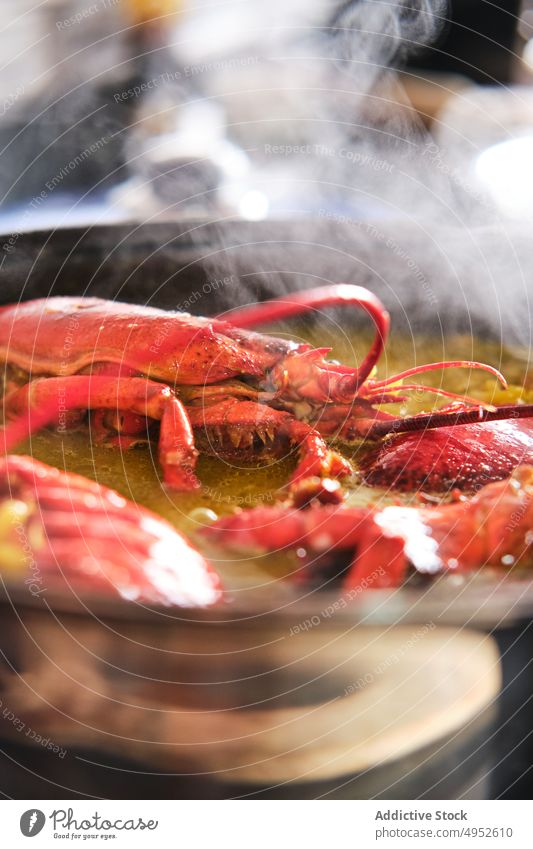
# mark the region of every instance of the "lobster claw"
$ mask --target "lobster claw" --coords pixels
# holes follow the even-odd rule
[[[0,548],[4,577],[23,581],[32,595],[39,597],[50,587],[68,588],[75,593],[81,590],[108,593],[139,602],[183,606],[209,606],[221,598],[219,578],[200,553],[166,521],[108,488],[80,476],[52,468],[29,457],[10,455],[0,461]]]

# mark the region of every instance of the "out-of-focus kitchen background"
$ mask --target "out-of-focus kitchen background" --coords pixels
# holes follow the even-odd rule
[[[476,204],[485,216],[488,207],[511,217],[533,214],[533,2],[456,0],[447,5],[429,0],[408,4],[361,0],[345,4],[322,0],[233,0],[209,3],[195,0],[3,0],[0,28],[0,166],[1,230],[14,233],[32,228],[139,218],[143,221],[181,216],[242,217],[253,220],[281,216],[334,214],[359,218],[421,209],[413,178],[424,163],[426,193],[442,198],[450,190],[456,203]],[[399,174],[410,173],[409,192]]]

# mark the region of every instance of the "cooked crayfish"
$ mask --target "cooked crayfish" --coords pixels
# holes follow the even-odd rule
[[[475,497],[431,507],[389,506],[377,509],[315,504],[302,511],[283,507],[259,507],[222,518],[201,532],[213,542],[239,552],[255,554],[296,548],[305,559],[304,575],[311,577],[318,575],[327,581],[331,579],[331,563],[336,569],[339,552],[349,555],[349,567],[344,573],[343,584],[346,589],[398,587],[406,580],[410,568],[423,575],[465,572],[487,566],[512,567],[531,564],[533,557],[533,466],[519,466],[508,480],[487,484]]]
[[[326,501],[339,500],[340,494],[332,480],[351,474],[351,466],[345,458],[328,448],[325,439],[347,442],[392,431],[433,426],[421,417],[399,418],[376,408],[382,404],[406,400],[404,394],[418,385],[404,382],[416,374],[435,369],[458,367],[481,368],[503,381],[500,372],[485,364],[463,361],[441,362],[417,367],[380,381],[370,377],[388,335],[389,317],[379,300],[364,288],[341,285],[317,289],[233,311],[229,319],[206,318],[90,298],[50,298],[0,308],[0,356],[5,363],[4,416],[4,446],[7,451],[35,430],[53,424],[65,427],[80,423],[89,410],[93,435],[102,440],[128,448],[147,435],[147,424],[159,420],[159,458],[166,484],[177,489],[192,490],[200,485],[194,471],[198,449],[223,457],[250,460],[267,456],[281,456],[295,446],[300,457],[290,488],[297,504],[299,491]],[[359,307],[369,315],[377,329],[373,344],[357,369],[324,359],[329,351],[253,332],[252,326],[337,304]],[[476,408],[462,414],[477,422],[483,405],[472,399],[461,398],[462,403]],[[507,419],[511,413],[491,410],[494,417]],[[518,415],[531,415],[533,409],[517,407]],[[440,395],[451,395],[440,388],[423,387]]]
[[[201,555],[169,523],[147,510],[127,500],[116,492],[78,475],[60,471],[28,457],[11,455],[0,460],[0,551],[2,576],[24,583],[34,596],[39,596],[48,588],[69,587],[74,591],[91,591],[118,594],[124,598],[142,602],[186,606],[208,606],[222,598],[218,576]]]

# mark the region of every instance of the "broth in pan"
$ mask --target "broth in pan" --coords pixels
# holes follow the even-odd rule
[[[82,474],[117,490],[128,498],[149,508],[167,519],[209,554],[228,589],[265,591],[274,581],[298,568],[297,554],[271,555],[237,562],[233,557],[219,559],[221,553],[210,551],[194,533],[199,527],[220,516],[232,513],[235,509],[274,504],[286,495],[284,488],[295,465],[293,456],[251,467],[201,454],[198,463],[198,474],[203,488],[191,494],[174,493],[162,488],[155,442],[127,451],[103,447],[91,441],[89,427],[78,431],[62,434],[45,431],[33,436],[30,442],[20,446],[17,453],[29,454],[53,466]],[[499,405],[533,401],[533,389],[527,356],[520,352],[505,350],[498,343],[462,336],[439,339],[416,339],[403,338],[392,335],[379,365],[379,378],[400,372],[416,364],[452,359],[480,360],[501,369],[510,384],[506,391],[484,372],[465,369],[429,372],[421,377],[424,383]],[[293,324],[286,335],[298,339],[307,339],[316,346],[332,345],[331,356],[348,365],[355,365],[368,349],[372,337],[366,333],[342,335],[337,328],[321,329],[320,333],[295,333]],[[355,506],[420,503],[420,493],[405,493],[363,485],[357,474],[345,485],[348,491],[347,504]],[[403,406],[396,405],[383,408],[403,415],[432,410],[446,401],[435,403],[435,395],[414,391]],[[362,443],[354,446],[339,446],[340,450],[352,463],[356,471],[369,446]]]

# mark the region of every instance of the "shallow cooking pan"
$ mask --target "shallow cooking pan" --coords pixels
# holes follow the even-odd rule
[[[447,797],[487,795],[489,733],[501,687],[501,662],[492,633],[527,623],[533,609],[533,588],[527,579],[478,576],[392,592],[370,591],[343,605],[337,592],[247,598],[247,594],[212,611],[152,609],[90,596],[79,599],[46,592],[36,599],[16,583],[2,582],[0,645],[3,659],[1,700],[2,736],[20,753],[25,745],[60,768],[61,781],[53,768],[40,795],[128,795],[127,786],[101,791],[97,777],[86,792],[65,765],[90,761],[126,774],[161,771],[173,777],[169,795],[215,795]],[[355,282],[375,290],[392,313],[393,326],[416,337],[418,331],[490,333],[527,357],[530,331],[527,289],[522,272],[530,253],[528,233],[516,230],[508,238],[507,295],[503,297],[497,278],[505,258],[492,230],[472,237],[443,231],[437,240],[407,225],[325,222],[248,224],[238,222],[135,225],[3,235],[2,302],[61,294],[86,294],[210,314],[274,294],[326,282]]]

